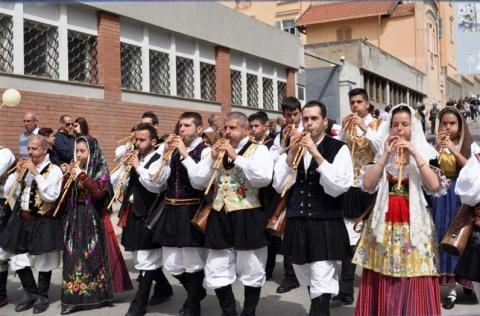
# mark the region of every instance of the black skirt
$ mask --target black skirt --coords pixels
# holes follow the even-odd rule
[[[60,217],[56,218],[52,218],[44,216],[34,220],[25,220],[21,218],[18,212],[14,212],[0,236],[0,247],[7,251],[15,254],[28,253],[32,255],[38,255],[56,251],[61,251],[63,247],[62,221]]]
[[[359,217],[368,207],[374,200],[376,195],[367,193],[356,187],[351,187],[344,195],[344,217],[350,219],[354,219]]]
[[[480,282],[480,228],[475,225],[473,230],[464,252],[460,258],[458,262],[454,273],[458,277],[464,278],[476,282]]]
[[[153,241],[153,232],[146,227],[145,220],[145,216],[136,216],[134,212],[129,212],[127,219],[127,224],[125,228],[123,228],[121,240],[121,244],[125,247],[125,251],[131,251],[146,250],[160,248],[160,244]]]
[[[351,251],[348,234],[343,219],[317,219],[295,218],[288,218],[284,235],[283,244],[284,254],[292,259],[292,263],[300,265],[317,261],[334,260],[342,260],[350,255]]]
[[[5,199],[1,198],[0,201],[0,233],[1,233],[8,222],[10,218],[11,214],[11,210],[9,205],[5,205]]]
[[[233,248],[237,250],[252,250],[262,248],[268,244],[267,235],[265,228],[267,221],[267,217],[260,207],[255,209],[241,210],[230,212],[226,212],[223,208],[220,212],[212,209],[208,219],[205,235],[205,248],[214,249],[222,249]]]
[[[153,240],[163,246],[174,247],[204,247],[204,234],[199,231],[191,224],[191,220],[199,206],[200,205],[166,205],[160,217],[158,222],[153,229],[154,233]]]

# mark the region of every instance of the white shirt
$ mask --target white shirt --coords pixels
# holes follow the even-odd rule
[[[353,165],[351,159],[350,153],[347,146],[343,145],[335,157],[332,164],[325,160],[322,163],[316,170],[320,175],[319,183],[323,188],[326,193],[333,197],[336,197],[347,191],[353,184]],[[281,193],[287,184],[287,180],[293,169],[287,164],[287,153],[283,153],[275,164],[273,182],[273,187],[277,192]],[[308,169],[312,160],[312,155],[306,149],[303,159],[305,171]],[[315,144],[318,146],[323,139],[323,138]],[[296,173],[293,178],[296,179]],[[294,180],[291,185],[295,182]]]
[[[189,156],[181,161],[182,165],[186,168],[190,182],[192,187],[198,190],[202,190],[207,186],[209,179],[199,176],[199,172],[198,163],[194,161],[192,157]],[[159,175],[161,185],[165,185],[171,173],[170,161],[168,161],[164,167]],[[193,140],[189,146],[188,145],[187,152],[189,153],[199,145],[204,140],[200,137]],[[155,172],[159,169],[162,159],[159,160],[152,163],[149,169]],[[211,148],[207,147],[201,151],[201,159],[205,158],[211,154]]]
[[[282,155],[285,151],[282,145],[281,144],[281,137],[282,137],[281,133],[278,133],[274,140],[274,142],[270,149],[270,151],[272,154],[275,163],[279,158],[281,154]],[[298,127],[296,127],[296,129],[299,133],[303,132],[304,128],[302,122],[300,122]]]
[[[42,200],[49,203],[55,202],[58,198],[61,191],[63,174],[61,168],[52,164],[49,172],[46,178],[43,175],[39,174],[35,176],[28,171],[25,180],[25,189],[20,198],[20,205],[22,210],[29,210],[30,191],[33,180],[37,183],[38,192]],[[9,176],[4,187],[4,193],[6,197],[17,183],[16,179],[18,171]],[[50,161],[48,154],[47,154],[43,161],[38,165],[36,167],[37,172],[41,172],[47,165]],[[14,200],[20,193],[21,187],[19,184],[14,195]]]
[[[8,149],[7,148],[3,148],[1,149],[0,150],[0,177],[2,177],[5,172],[13,165],[15,161],[15,157],[12,152]],[[0,180],[0,198],[3,198],[3,187],[4,183]]]
[[[464,166],[461,170],[458,177],[455,189],[455,193],[460,196],[461,202],[468,205],[473,206],[477,205],[480,201],[480,181],[477,179],[480,179],[480,163],[474,154],[480,152],[480,148],[476,144],[472,144],[472,155]]]
[[[239,156],[235,159],[234,164],[242,169],[251,186],[255,188],[261,188],[269,185],[272,179],[273,167],[274,164],[272,155],[266,146],[262,145],[257,145],[256,150],[248,157]],[[198,170],[197,177],[202,179],[208,183],[212,174],[214,162],[210,154],[200,161],[197,165]],[[236,153],[240,152],[249,140],[249,137],[244,137],[239,143],[235,150]]]

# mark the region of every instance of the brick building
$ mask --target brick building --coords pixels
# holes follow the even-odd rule
[[[18,136],[23,129],[22,118],[25,111],[39,112],[39,126],[57,129],[59,115],[68,113],[73,117],[84,116],[89,123],[92,135],[98,138],[104,150],[111,159],[117,140],[125,137],[144,111],[153,110],[161,120],[161,133],[171,132],[180,113],[187,110],[199,111],[205,118],[210,114],[239,110],[250,113],[260,108],[276,116],[280,101],[287,95],[295,95],[295,74],[299,66],[301,47],[298,38],[215,3],[197,2],[144,2],[140,5],[133,2],[109,3],[0,3],[0,93],[7,88],[16,88],[22,93],[22,102],[17,108],[1,108],[0,113],[0,144],[18,152]]]

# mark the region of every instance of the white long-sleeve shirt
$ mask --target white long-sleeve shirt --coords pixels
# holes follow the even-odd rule
[[[349,151],[346,145],[343,145],[335,157],[332,164],[325,160],[322,163],[316,170],[320,175],[319,183],[327,194],[333,197],[336,197],[347,191],[353,184],[353,167]],[[287,184],[287,181],[292,171],[292,167],[287,164],[287,153],[283,153],[275,164],[273,182],[273,186],[276,191],[280,193],[282,192]],[[312,156],[308,150],[306,150],[303,159],[305,171],[308,169],[312,160]],[[317,147],[323,139],[316,143]],[[294,180],[296,179],[296,173],[294,176]],[[295,181],[292,181],[290,187]]]
[[[279,158],[285,151],[281,143],[282,132],[278,133],[274,140],[274,142],[270,149],[270,151],[274,160],[275,163]],[[299,133],[303,132],[304,128],[301,122],[300,122],[299,126],[295,128]]]
[[[233,163],[242,169],[251,186],[255,188],[261,188],[269,185],[272,179],[273,167],[274,164],[272,155],[266,146],[262,145],[256,145],[257,147],[253,154],[248,157],[238,156]],[[213,171],[213,162],[211,155],[208,155],[197,164],[198,171],[197,172],[197,177],[202,179],[208,183],[209,180]],[[250,138],[247,137],[243,138],[235,149],[236,153],[240,152],[247,143]]]
[[[28,171],[25,177],[25,189],[20,198],[20,206],[22,210],[29,210],[30,192],[33,179],[37,184],[38,192],[42,200],[49,203],[53,203],[59,198],[61,191],[63,174],[61,169],[58,166],[51,164],[47,178],[40,174],[35,176]],[[4,193],[6,197],[17,183],[17,172],[9,176],[4,187]],[[37,172],[41,172],[50,162],[49,156],[47,154],[43,161],[38,165],[36,167]],[[21,187],[19,184],[13,198],[16,199],[20,193]]]
[[[455,193],[460,196],[461,202],[468,205],[473,206],[477,205],[480,201],[480,163],[474,154],[479,149],[474,149],[478,146],[472,144],[472,148],[476,151],[472,150],[472,155],[461,170],[458,177],[455,189]]]
[[[192,187],[198,190],[203,190],[207,186],[209,179],[202,176],[199,171],[198,163],[194,161],[192,157],[189,156],[181,161],[182,165],[186,168],[189,180]],[[171,173],[170,161],[168,161],[162,170],[160,178],[161,178],[161,185],[165,185]],[[188,145],[187,152],[189,153],[196,148],[199,144],[203,142],[203,138],[198,137],[193,140],[189,146]],[[201,160],[211,155],[211,148],[207,147],[201,151]],[[160,167],[161,159],[154,162],[149,169],[156,170]]]
[[[0,178],[1,178],[8,169],[13,165],[15,161],[15,157],[13,153],[8,149],[7,148],[3,148],[1,149],[0,150]],[[3,198],[4,181],[0,180],[0,198]]]

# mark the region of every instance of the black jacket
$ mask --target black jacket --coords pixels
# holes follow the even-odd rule
[[[70,163],[73,159],[74,144],[75,140],[74,136],[66,134],[60,131],[58,131],[55,136],[55,150],[61,163]]]

